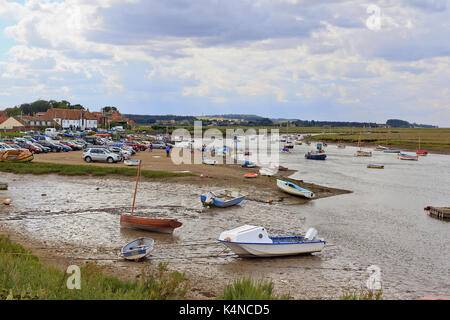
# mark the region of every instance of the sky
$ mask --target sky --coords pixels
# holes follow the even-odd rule
[[[306,120],[362,121],[384,123],[388,119],[399,119],[450,128],[450,0],[382,0],[378,1],[326,0],[170,0],[0,0],[0,110],[40,99],[68,100],[73,104],[80,104],[95,112],[104,106],[117,106],[122,113],[196,115],[239,113],[259,115],[274,118],[292,118]]]

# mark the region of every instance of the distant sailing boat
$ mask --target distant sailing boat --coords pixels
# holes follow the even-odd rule
[[[370,151],[363,151],[361,147],[361,138],[362,132],[360,132],[359,144],[360,150],[357,150],[354,156],[361,157],[372,157],[372,152]]]
[[[174,229],[179,227],[183,224],[174,218],[169,218],[165,219],[161,218],[150,218],[144,217],[134,216],[134,208],[137,190],[140,175],[141,167],[141,161],[139,161],[138,171],[137,176],[136,185],[134,195],[132,208],[131,215],[125,214],[120,215],[120,223],[121,227],[150,231],[162,233],[173,233]]]
[[[416,153],[416,155],[421,156],[425,156],[429,153],[427,151],[421,150],[421,139],[419,136],[419,148]]]

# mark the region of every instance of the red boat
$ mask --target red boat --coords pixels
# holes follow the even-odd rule
[[[418,150],[416,153],[416,155],[423,156],[425,156],[429,153],[426,151],[422,150]]]
[[[173,233],[174,229],[179,227],[183,224],[174,218],[154,218],[140,217],[134,216],[134,209],[136,197],[137,190],[140,174],[142,161],[139,161],[136,183],[132,206],[131,215],[121,215],[120,219],[120,223],[121,227],[150,231],[164,233]]]
[[[247,173],[249,174],[245,174],[244,177],[247,178],[255,178],[259,175],[256,173]]]
[[[169,234],[173,233],[174,229],[179,227],[183,224],[176,219],[172,218],[164,219],[140,217],[128,215],[121,215],[120,219],[120,223],[121,227],[137,229],[156,232],[163,233],[169,233]]]
[[[286,171],[289,169],[287,167],[279,166],[276,168],[280,171]]]

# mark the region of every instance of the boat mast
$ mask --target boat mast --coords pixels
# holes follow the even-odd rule
[[[141,167],[141,160],[139,160],[139,162],[137,176],[135,190],[133,199],[132,210],[131,214],[133,217],[135,202],[136,196],[138,184],[140,175]]]

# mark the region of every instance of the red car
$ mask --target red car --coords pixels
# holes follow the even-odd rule
[[[136,151],[145,151],[147,148],[147,146],[143,144],[139,143],[138,143],[135,141],[125,141],[124,144],[128,146],[130,146]]]

